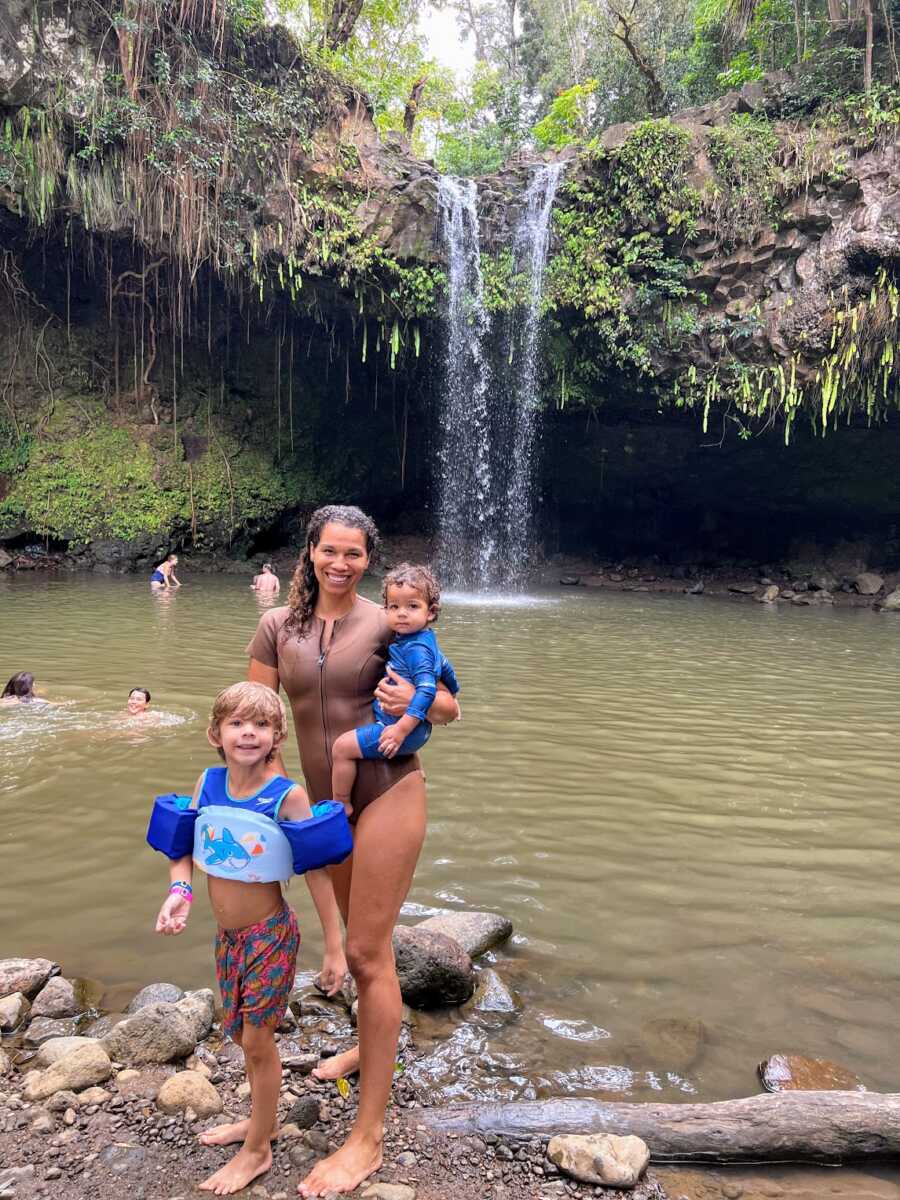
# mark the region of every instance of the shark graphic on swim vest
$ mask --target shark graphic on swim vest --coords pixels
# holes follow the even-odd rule
[[[205,867],[220,865],[238,872],[251,861],[251,853],[237,841],[227,827],[222,829],[221,836],[217,838],[215,827],[207,824],[202,829],[202,847],[206,854]],[[264,848],[258,841],[254,847],[254,853],[264,853]]]

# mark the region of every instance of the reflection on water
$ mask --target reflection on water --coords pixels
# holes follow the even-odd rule
[[[528,605],[447,599],[438,633],[462,680],[463,722],[435,732],[426,751],[431,828],[404,916],[411,921],[448,908],[494,909],[512,917],[517,935],[488,959],[522,1002],[521,1012],[424,1016],[415,1034],[424,1056],[410,1071],[455,1095],[609,1094],[644,1099],[722,1098],[757,1091],[756,1062],[779,1050],[836,1058],[877,1089],[895,1090],[892,1048],[898,1033],[894,956],[900,910],[896,786],[898,623],[868,611],[777,610],[666,597],[561,592]],[[4,932],[0,954],[44,954],[62,961],[67,971],[126,986],[167,978],[191,985],[212,984],[211,923],[206,903],[198,903],[183,937],[162,941],[151,930],[165,887],[164,863],[143,842],[152,796],[188,789],[211,757],[204,730],[211,698],[245,672],[244,649],[267,602],[234,577],[188,579],[180,592],[152,593],[138,580],[6,578],[1,585],[0,676],[26,664],[59,705],[41,710],[0,709],[1,911],[17,913]],[[121,710],[133,686],[150,688],[158,727],[131,728]],[[305,925],[303,966],[315,965],[321,945],[304,887],[296,882],[290,893]],[[287,752],[288,771],[299,772],[294,742]]]

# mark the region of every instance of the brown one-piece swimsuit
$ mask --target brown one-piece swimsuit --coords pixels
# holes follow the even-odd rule
[[[358,596],[350,613],[334,622],[331,638],[325,643],[325,621],[313,617],[308,633],[302,638],[283,629],[290,611],[287,606],[271,609],[262,616],[255,634],[246,651],[251,658],[278,670],[279,678],[291,704],[306,787],[313,803],[331,798],[332,743],[343,732],[373,722],[372,702],[374,689],[384,675],[391,635],[382,607]],[[365,807],[413,771],[422,771],[418,755],[390,760],[360,760],[352,800],[354,822]]]

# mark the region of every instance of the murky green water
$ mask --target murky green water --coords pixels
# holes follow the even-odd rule
[[[505,911],[517,925],[515,943],[497,956],[497,968],[524,1001],[519,1017],[427,1020],[418,1035],[433,1052],[415,1071],[455,1095],[627,1094],[635,1098],[721,1098],[756,1092],[755,1063],[768,1052],[789,1051],[836,1058],[876,1089],[896,1090],[900,834],[896,812],[900,619],[864,611],[795,610],[694,599],[564,591],[527,607],[448,602],[438,632],[463,681],[464,721],[435,735],[425,752],[432,819],[407,915],[464,907]],[[189,931],[178,940],[155,938],[151,926],[164,889],[164,863],[142,841],[154,793],[187,789],[212,758],[204,734],[208,703],[218,688],[244,676],[244,653],[261,608],[243,579],[189,576],[181,593],[153,595],[143,580],[5,577],[0,582],[0,676],[29,668],[58,707],[0,710],[0,954],[42,954],[62,961],[65,971],[120,985],[168,978],[192,986],[211,983],[211,923],[204,898],[197,903]],[[160,725],[145,728],[122,720],[126,693],[137,685],[151,688]],[[302,884],[291,891],[305,925],[305,966],[315,965],[320,944]],[[299,769],[293,743],[287,766]]]

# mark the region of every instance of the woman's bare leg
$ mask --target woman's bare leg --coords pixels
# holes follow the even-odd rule
[[[358,1025],[360,1041],[360,1093],[357,1117],[347,1141],[334,1154],[317,1164],[297,1189],[304,1198],[351,1191],[381,1166],[384,1117],[390,1094],[400,1028],[402,1003],[392,947],[392,931],[409,888],[425,834],[425,791],[422,773],[411,774],[365,808],[357,823],[352,866],[347,927],[347,957],[359,991]]]
[[[325,1081],[333,1081],[356,1073],[359,1069],[359,1049],[358,1044],[342,1054],[322,1059],[312,1073],[315,1078]],[[346,929],[348,921],[353,868],[353,854],[342,863],[331,867],[329,871],[337,903]]]

